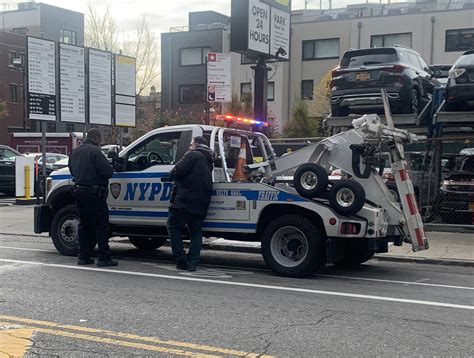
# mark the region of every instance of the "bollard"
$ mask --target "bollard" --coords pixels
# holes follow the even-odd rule
[[[31,196],[30,177],[30,174],[31,170],[30,166],[26,165],[24,168],[25,174],[25,188],[24,186],[25,192],[25,198],[26,200],[30,200]]]

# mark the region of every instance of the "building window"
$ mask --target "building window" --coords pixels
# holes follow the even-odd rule
[[[242,54],[241,57],[241,64],[255,64],[257,61],[258,60],[254,57],[248,55]]]
[[[56,132],[56,123],[54,122],[47,122],[46,131],[52,133]]]
[[[412,33],[398,33],[396,34],[389,34],[375,35],[371,36],[371,47],[388,47],[392,46],[399,45],[411,48],[412,46]]]
[[[77,44],[77,36],[75,31],[74,31],[62,29],[60,31],[60,42],[75,45]]]
[[[17,85],[15,84],[10,84],[9,86],[10,98],[10,102],[15,103],[19,102],[18,101],[18,96]]]
[[[240,97],[241,101],[244,101],[244,97],[252,94],[252,87],[250,82],[246,82],[248,83],[241,83],[240,88]]]
[[[274,82],[268,82],[267,89],[267,101],[274,101],[274,88],[275,90]]]
[[[303,45],[302,56],[303,60],[311,60],[324,59],[339,58],[340,49],[339,46],[339,38],[330,39],[312,40],[303,41]]]
[[[474,48],[474,27],[469,29],[446,30],[446,34],[445,51],[447,52],[464,51]]]
[[[200,47],[196,48],[184,48],[180,50],[180,62],[181,66],[202,65],[207,63],[207,53],[211,51],[210,47]]]
[[[196,85],[185,85],[179,86],[180,103],[200,103],[205,102],[206,98],[206,86],[202,84]]]
[[[8,56],[9,65],[13,65],[14,63],[14,61],[17,57],[17,53],[14,51],[9,51]]]
[[[14,28],[12,29],[12,33],[22,35],[26,35],[28,30],[27,29],[26,27],[20,27],[18,28]]]
[[[312,80],[304,80],[302,81],[301,94],[301,98],[305,100],[313,100],[313,95],[314,81]]]
[[[74,124],[66,124],[66,132],[74,132]]]

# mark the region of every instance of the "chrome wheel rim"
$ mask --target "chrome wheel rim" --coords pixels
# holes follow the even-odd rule
[[[345,207],[345,208],[349,207],[353,205],[355,200],[355,196],[354,192],[350,189],[346,188],[343,188],[338,191],[336,195],[336,201],[341,207]]]
[[[70,248],[76,248],[78,245],[78,234],[79,218],[74,215],[70,215],[65,217],[60,227],[60,238],[64,245]]]
[[[311,171],[307,171],[301,176],[300,183],[302,187],[306,190],[314,190],[316,187],[318,183],[318,179],[316,175],[312,172]]]

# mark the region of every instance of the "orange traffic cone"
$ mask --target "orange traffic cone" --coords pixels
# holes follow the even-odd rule
[[[244,141],[242,141],[241,147],[239,153],[238,159],[237,159],[235,171],[233,176],[232,179],[233,182],[243,181],[247,181],[249,179],[244,171],[244,168],[246,164],[246,147]]]

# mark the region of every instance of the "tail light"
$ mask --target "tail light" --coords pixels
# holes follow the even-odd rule
[[[361,227],[360,223],[356,223],[344,222],[341,226],[341,234],[346,235],[356,235],[360,233]]]
[[[347,73],[348,72],[339,68],[336,68],[332,70],[332,78],[333,78],[343,75]]]
[[[466,69],[464,68],[454,68],[456,69],[451,69],[449,72],[449,78],[457,79],[458,78],[463,75],[466,71]]]
[[[387,72],[398,73],[402,73],[406,68],[405,66],[398,64],[396,64],[388,67],[384,67],[382,70]]]

